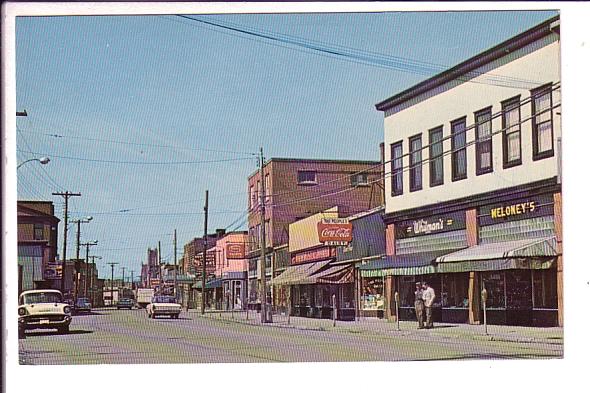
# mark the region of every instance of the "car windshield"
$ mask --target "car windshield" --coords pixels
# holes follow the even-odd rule
[[[61,294],[54,292],[42,292],[40,293],[33,293],[25,294],[23,298],[24,298],[24,304],[45,303],[61,303],[62,299]]]
[[[168,296],[158,296],[154,297],[152,302],[155,303],[175,303],[175,301],[174,297]]]

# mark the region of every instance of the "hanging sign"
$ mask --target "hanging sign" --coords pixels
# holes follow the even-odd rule
[[[227,243],[226,246],[226,252],[225,254],[227,259],[244,259],[245,257],[245,243]]]
[[[317,223],[319,242],[325,245],[335,246],[340,245],[348,245],[352,240],[352,225],[347,218],[324,218],[319,222]]]

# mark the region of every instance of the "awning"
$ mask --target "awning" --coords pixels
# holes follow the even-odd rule
[[[432,274],[437,272],[434,264],[437,258],[454,250],[440,250],[438,251],[388,256],[381,259],[371,261],[357,266],[361,273],[361,277],[376,277],[392,275],[400,276],[405,275],[413,275]]]
[[[354,282],[354,268],[352,264],[344,265],[338,265],[332,266],[326,270],[316,274],[313,276],[317,276],[317,283],[336,284],[343,284],[350,283]]]
[[[436,258],[437,266],[437,272],[444,273],[475,271],[485,271],[515,269],[550,269],[558,255],[556,236],[552,237],[509,241],[498,243],[480,244]]]
[[[222,286],[222,279],[220,278],[216,278],[206,282],[206,289],[209,289],[218,288]],[[202,282],[203,281],[199,280],[193,285],[193,288],[197,289],[201,289],[202,287]]]
[[[287,268],[284,272],[270,281],[270,285],[293,285],[304,284],[306,279],[315,273],[328,264],[330,260],[323,261],[299,265],[291,266]]]

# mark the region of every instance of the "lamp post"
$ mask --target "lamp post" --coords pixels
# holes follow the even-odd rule
[[[50,162],[50,158],[48,157],[42,157],[40,158],[32,158],[24,161],[17,166],[17,170],[23,165],[28,162],[34,161],[38,161],[39,162],[43,165],[47,164]]]

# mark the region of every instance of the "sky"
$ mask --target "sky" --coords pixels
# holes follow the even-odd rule
[[[441,66],[440,71],[469,58],[557,14],[553,11],[491,12],[389,12],[381,13],[210,15],[198,18],[232,27],[288,36],[290,42],[301,42],[306,47],[275,41],[171,15],[139,16],[18,17],[16,25],[16,105],[18,111],[27,110],[28,117],[17,117],[17,162],[46,155],[52,159],[49,164],[28,163],[18,170],[18,200],[53,200],[58,218],[63,218],[63,200],[51,192],[79,192],[83,196],[70,198],[70,218],[94,217],[91,223],[82,225],[81,241],[98,240],[99,245],[91,248],[91,255],[103,256],[98,263],[100,277],[110,277],[109,261],[119,263],[115,275],[120,277],[122,267],[138,276],[149,247],[156,247],[161,240],[163,261],[173,262],[173,230],[178,233],[178,258],[185,243],[203,234],[204,190],[209,190],[209,227],[246,230],[247,178],[257,167],[256,155],[262,146],[266,157],[284,157],[379,160],[379,144],[383,139],[383,114],[375,109],[375,104],[435,74],[408,67],[403,70],[364,64],[308,47],[354,48],[374,58],[379,54],[394,56],[405,63],[416,61]],[[68,257],[75,256],[75,225],[69,227]],[[59,227],[59,253],[63,239],[63,219]]]

